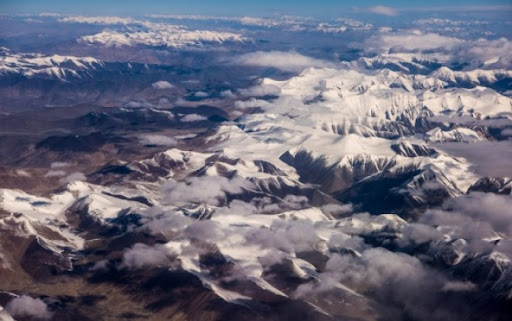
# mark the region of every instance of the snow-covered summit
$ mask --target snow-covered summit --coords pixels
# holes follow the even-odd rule
[[[57,55],[47,56],[40,54],[13,54],[9,52],[5,52],[0,58],[0,75],[17,74],[31,78],[35,77],[40,78],[50,78],[65,81],[69,78],[79,78],[91,71],[95,70],[104,66],[104,62],[91,57],[85,57],[63,56]]]

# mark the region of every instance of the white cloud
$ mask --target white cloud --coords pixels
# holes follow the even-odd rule
[[[162,185],[161,190],[166,200],[170,203],[180,203],[184,202],[201,203],[205,203],[213,205],[217,205],[221,203],[226,196],[226,193],[234,194],[241,193],[244,189],[253,187],[252,183],[241,178],[236,177],[230,180],[224,177],[214,176],[205,176],[203,177],[192,177],[180,182],[171,179]]]
[[[62,184],[65,184],[74,181],[84,181],[86,180],[86,176],[83,173],[79,172],[75,172],[62,179],[58,181]]]
[[[199,221],[196,221],[186,227],[184,231],[184,234],[191,239],[195,238],[203,240],[214,241],[219,240],[224,234],[221,225],[217,222],[209,220],[203,220]]]
[[[444,241],[448,235],[451,240],[461,239],[465,240],[456,248],[463,253],[480,253],[484,251],[496,250],[508,256],[512,256],[512,248],[506,244],[512,234],[512,224],[508,209],[512,207],[512,201],[509,195],[498,195],[491,193],[472,192],[470,194],[451,199],[445,202],[442,209],[428,209],[421,217],[418,222],[405,227],[403,231],[403,241],[420,244],[432,241]],[[486,239],[498,237],[504,238],[496,245]],[[446,243],[434,243],[439,245]]]
[[[7,304],[6,309],[10,314],[16,317],[30,317],[42,319],[48,319],[52,316],[47,306],[43,301],[39,299],[35,299],[29,296],[23,295],[13,299]]]
[[[171,259],[175,254],[169,249],[164,246],[159,245],[152,247],[141,243],[137,243],[131,248],[126,251],[123,255],[122,267],[133,269],[139,269],[148,266],[164,266],[169,264]]]
[[[281,93],[281,89],[278,87],[274,85],[265,84],[261,84],[259,85],[254,86],[247,88],[243,88],[238,90],[238,93],[243,96],[251,97],[272,96],[279,96]]]
[[[50,166],[51,168],[52,169],[58,169],[68,167],[72,164],[65,162],[53,162],[53,164],[52,162]]]
[[[350,249],[356,251],[360,251],[364,250],[367,246],[362,238],[358,236],[340,232],[338,233],[334,233],[330,238],[328,242],[328,246],[333,252],[337,252],[341,249]]]
[[[208,93],[201,91],[199,91],[195,93],[194,96],[198,98],[205,98],[209,96],[209,94]]]
[[[322,206],[321,209],[323,212],[336,217],[339,217],[343,215],[346,215],[353,212],[353,209],[352,204],[342,204],[344,205],[338,204],[329,204]]]
[[[135,101],[132,100],[124,104],[123,107],[130,108],[140,108],[142,107],[147,108],[151,108],[155,106],[153,104],[149,102],[145,102]]]
[[[493,177],[512,177],[512,166],[510,166],[510,159],[512,159],[512,141],[491,142],[487,141],[469,143],[448,143],[436,144],[435,147],[452,155],[465,158],[472,164],[475,171],[481,175]]]
[[[192,219],[179,213],[174,212],[163,212],[164,215],[146,224],[146,226],[153,234],[157,234],[170,232],[175,233],[181,232],[185,227],[193,222]],[[152,208],[148,211],[153,211],[158,212],[158,209]]]
[[[203,121],[207,120],[207,117],[201,115],[195,114],[188,114],[184,116],[179,120],[182,122],[194,122]]]
[[[147,145],[168,146],[173,146],[177,145],[177,141],[174,138],[162,135],[152,134],[149,134],[145,135],[139,136],[139,142],[142,144]]]
[[[155,89],[159,90],[170,89],[174,88],[174,85],[166,81],[158,81],[154,83],[153,82],[152,87]]]
[[[50,12],[42,12],[37,16],[44,17],[60,17],[61,15],[60,13]]]
[[[62,170],[49,170],[45,175],[45,177],[59,177],[64,176],[66,175],[66,171]]]
[[[274,220],[269,228],[257,228],[250,230],[245,233],[246,242],[249,244],[257,245],[263,248],[272,249],[278,249],[282,251],[291,253],[294,251],[298,252],[312,250],[319,241],[319,238],[312,222],[308,220],[287,221],[283,220]]]
[[[236,199],[231,201],[228,207],[219,208],[215,213],[226,214],[226,213],[239,215],[262,214],[267,214],[278,213],[294,209],[299,209],[308,207],[308,200],[305,196],[287,195],[282,199],[275,199],[268,197],[253,197],[249,203]]]
[[[103,260],[97,261],[94,265],[94,266],[90,268],[91,271],[106,270],[108,269],[109,265],[109,261],[105,259]]]
[[[158,105],[163,106],[168,106],[172,103],[165,97],[163,97],[159,99],[158,104]]]
[[[378,5],[380,6],[374,6],[369,8],[369,11],[375,14],[387,16],[395,16],[399,13],[396,10],[390,7],[384,6]]]
[[[361,43],[354,43],[354,47],[359,47],[368,52],[398,52],[419,51],[439,49],[449,50],[454,48],[455,46],[465,43],[462,40],[452,37],[443,36],[435,33],[423,33],[417,30],[413,30],[397,34],[383,33],[379,33],[367,39]]]
[[[489,65],[489,68],[505,68],[509,69],[512,64],[512,41],[506,38],[502,38],[491,40],[481,38],[474,41],[472,41],[467,48],[458,52],[458,57],[462,59],[475,58]]]
[[[235,107],[238,108],[242,109],[246,108],[265,107],[270,105],[270,103],[264,100],[257,99],[253,98],[250,99],[245,101],[236,101],[234,104]]]
[[[512,198],[507,195],[498,195],[491,193],[481,193],[475,192],[462,197],[451,199],[445,204],[445,208],[452,208],[461,215],[461,219],[468,220],[467,224],[458,224],[458,218],[455,212],[440,216],[435,213],[431,216],[427,215],[425,219],[429,218],[435,220],[431,222],[436,224],[461,226],[464,232],[469,232],[470,227],[474,226],[476,230],[485,233],[485,227],[480,223],[489,223],[493,230],[512,237],[512,221],[508,210],[512,208]]]
[[[468,291],[472,291],[476,289],[477,287],[476,285],[470,282],[463,282],[451,281],[453,282],[448,282],[443,286],[442,290],[448,292],[455,292]]]
[[[441,293],[446,290],[442,287],[449,282],[445,277],[424,265],[417,258],[401,253],[396,253],[380,248],[371,248],[364,251],[361,256],[343,255],[333,255],[326,264],[325,272],[320,277],[321,282],[329,284],[314,290],[322,292],[333,288],[338,281],[347,286],[359,286],[361,292],[370,295],[382,304],[398,307],[400,311],[398,315],[390,316],[390,319],[441,320],[453,320],[459,312],[450,304],[442,304],[444,299]],[[298,293],[304,292],[304,287],[298,287]]]
[[[404,240],[408,241],[412,241],[417,244],[425,243],[434,240],[440,240],[443,238],[444,234],[440,231],[428,224],[422,224],[412,223],[405,227],[403,231],[403,236]]]
[[[228,89],[229,90],[225,90],[220,93],[221,97],[233,99],[237,98],[237,97],[232,91]]]
[[[464,40],[451,36],[447,36],[432,32],[426,32],[419,30],[409,30],[396,33],[380,32],[368,38],[362,42],[355,42],[350,45],[356,48],[360,48],[368,53],[401,53],[420,52],[425,56],[443,62],[470,62],[473,68],[496,69],[509,69],[512,63],[512,41],[506,38],[502,38],[491,40],[482,38],[474,40]]]
[[[271,67],[286,71],[299,72],[307,68],[312,67],[322,68],[325,67],[333,67],[335,64],[323,60],[317,59],[292,52],[272,51],[265,52],[261,51],[250,53],[235,58],[231,61],[235,64],[258,67]]]

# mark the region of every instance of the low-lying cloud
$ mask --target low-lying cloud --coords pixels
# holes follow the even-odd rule
[[[87,179],[85,175],[81,172],[75,172],[59,180],[60,184],[64,184],[75,181],[84,181]]]
[[[439,49],[448,50],[452,49],[456,46],[462,44],[462,40],[452,37],[445,36],[434,33],[424,33],[418,30],[413,30],[396,34],[384,33],[379,33],[370,37],[360,44],[353,43],[354,47],[359,47],[368,52],[384,53],[391,52],[404,52],[419,51]]]
[[[162,195],[164,195],[167,202],[172,203],[185,203],[189,202],[194,203],[205,203],[213,205],[218,205],[225,201],[226,195],[227,193],[232,194],[242,193],[244,189],[252,188],[253,184],[248,181],[238,177],[231,179],[219,176],[206,176],[204,177],[192,177],[182,181],[176,181],[171,179],[164,183],[161,188]]]
[[[238,92],[240,95],[248,97],[253,97],[274,96],[279,96],[281,93],[281,89],[278,87],[274,85],[265,84],[261,84],[259,85],[254,86],[247,88],[239,89]]]
[[[30,317],[38,319],[50,319],[52,314],[48,309],[48,307],[45,302],[40,299],[31,297],[26,295],[21,296],[13,299],[6,305],[6,309],[12,316],[17,317]]]
[[[162,135],[154,134],[146,134],[148,135],[143,135],[139,136],[139,142],[142,144],[146,145],[167,146],[176,146],[178,142],[177,141],[177,140],[171,137]]]
[[[257,52],[250,53],[234,58],[231,62],[235,64],[256,67],[266,67],[279,69],[284,71],[299,72],[310,67],[322,68],[329,67],[335,67],[334,63],[306,56],[293,52],[271,51],[265,52],[259,51]]]
[[[512,141],[491,142],[487,141],[468,143],[448,143],[436,144],[435,147],[448,153],[454,156],[467,158],[466,159],[474,165],[474,170],[481,175],[493,177],[512,177],[512,168],[510,161],[512,158]]]
[[[439,247],[449,246],[445,242],[447,237],[452,240],[460,239],[465,240],[456,247],[461,254],[470,256],[479,253],[489,253],[493,251],[498,251],[510,257],[512,256],[512,248],[510,244],[512,233],[512,222],[509,209],[512,208],[512,200],[509,195],[499,195],[491,193],[472,192],[470,194],[450,199],[444,203],[442,208],[427,210],[422,216],[417,223],[407,225],[403,231],[403,243],[412,242],[416,244],[423,244],[434,241],[434,251],[439,251]],[[491,242],[490,240],[501,240],[497,243]]]
[[[139,269],[145,267],[164,266],[168,265],[175,254],[170,250],[163,245],[155,246],[154,247],[139,243],[136,243],[133,247],[129,249],[123,254],[123,258],[121,267],[132,269]]]
[[[367,53],[377,54],[394,53],[419,53],[431,59],[443,62],[453,62],[457,63],[474,61],[474,68],[495,69],[509,69],[512,62],[512,41],[504,37],[492,40],[482,38],[471,40],[462,39],[452,36],[443,35],[433,31],[411,30],[406,30],[395,33],[383,32],[376,33],[365,40],[361,42],[355,42],[350,45],[361,49]]]
[[[406,319],[421,320],[453,320],[461,311],[444,302],[445,298],[440,294],[447,290],[446,285],[449,281],[439,273],[427,267],[417,258],[401,253],[396,253],[380,248],[371,248],[364,251],[358,258],[351,255],[333,255],[326,265],[326,274],[331,278],[349,286],[359,286],[362,293],[369,293],[380,302],[392,306],[399,307],[399,310],[389,309],[388,313],[397,314],[390,319],[398,320]]]
[[[184,116],[179,120],[182,122],[195,122],[204,121],[208,119],[207,117],[197,114],[188,114]]]
[[[170,89],[174,88],[174,85],[166,81],[158,81],[154,83],[153,82],[152,86],[154,89],[161,90]]]
[[[62,170],[49,170],[45,175],[45,177],[59,177],[64,176],[66,175],[66,171]]]

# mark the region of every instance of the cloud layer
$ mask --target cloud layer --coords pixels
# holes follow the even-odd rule
[[[260,51],[256,52],[250,53],[234,58],[231,63],[242,65],[257,67],[269,67],[279,69],[285,71],[299,72],[307,68],[312,67],[320,68],[327,67],[334,67],[334,64],[323,60],[313,58],[292,52],[270,51],[267,52]]]

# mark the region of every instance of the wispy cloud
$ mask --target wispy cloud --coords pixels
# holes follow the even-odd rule
[[[394,16],[398,15],[398,11],[390,7],[384,6],[378,5],[380,6],[374,6],[369,8],[369,11],[375,14],[387,16]]]

